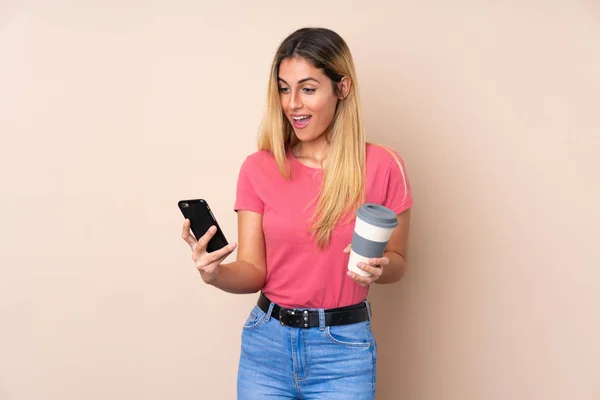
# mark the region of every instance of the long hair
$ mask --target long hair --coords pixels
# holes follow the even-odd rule
[[[289,179],[291,173],[286,151],[299,141],[290,123],[285,116],[281,106],[278,82],[279,68],[282,61],[289,58],[298,57],[310,62],[332,80],[335,86],[346,76],[350,82],[350,90],[347,96],[338,102],[332,123],[325,133],[328,142],[327,161],[324,169],[323,183],[316,199],[317,203],[310,229],[321,248],[325,248],[337,223],[354,212],[363,203],[365,195],[365,171],[366,145],[361,114],[358,84],[353,60],[347,44],[337,33],[325,28],[303,28],[294,32],[283,41],[276,52],[271,68],[267,99],[267,110],[261,125],[258,148],[272,153],[283,177]]]

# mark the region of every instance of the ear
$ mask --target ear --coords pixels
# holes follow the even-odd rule
[[[340,82],[337,83],[338,95],[339,99],[341,100],[345,99],[348,95],[350,91],[351,86],[351,82],[349,78],[347,76],[343,76]]]

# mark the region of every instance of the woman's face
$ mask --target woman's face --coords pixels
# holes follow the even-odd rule
[[[309,62],[302,58],[295,57],[285,59],[281,62],[279,70],[279,90],[282,109],[299,139],[304,142],[312,141],[320,137],[330,125],[333,119],[339,98],[334,91],[332,81],[320,69],[316,68]]]

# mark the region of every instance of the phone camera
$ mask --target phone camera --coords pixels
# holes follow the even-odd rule
[[[185,202],[180,205],[184,208],[188,208],[189,206],[189,204]]]

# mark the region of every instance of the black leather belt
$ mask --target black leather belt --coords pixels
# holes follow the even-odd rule
[[[299,328],[306,328],[319,327],[319,312],[315,310],[294,309],[284,308],[275,303],[270,316],[280,321],[281,325]],[[369,320],[369,313],[365,302],[345,307],[330,309],[325,310],[325,326],[331,326],[352,324]],[[260,309],[267,313],[269,309],[271,302],[262,292],[257,302]]]

